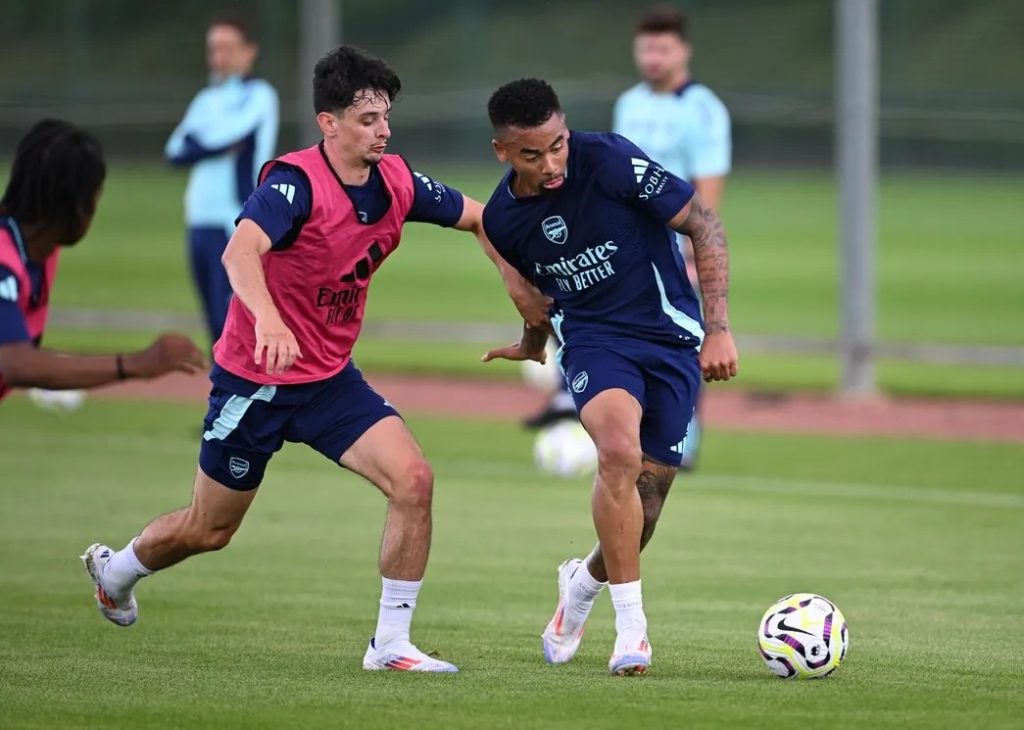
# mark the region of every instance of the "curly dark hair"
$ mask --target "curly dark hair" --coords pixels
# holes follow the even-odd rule
[[[533,77],[510,82],[497,89],[492,95],[488,103],[488,112],[491,123],[495,130],[508,127],[530,128],[542,125],[555,113],[561,111],[561,105],[553,88],[545,81]]]
[[[313,87],[314,106],[316,112],[337,112],[351,105],[356,99],[356,94],[364,89],[379,95],[385,95],[392,103],[402,89],[400,79],[386,63],[353,47],[342,45],[327,54],[317,62],[314,70]]]
[[[62,245],[72,245],[82,238],[95,211],[96,200],[105,178],[106,168],[101,145],[95,137],[66,121],[55,119],[45,119],[36,123],[18,144],[7,187],[0,202],[0,215],[10,216],[23,224],[39,224],[53,229]]]

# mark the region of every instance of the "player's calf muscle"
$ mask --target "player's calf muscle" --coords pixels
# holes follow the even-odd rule
[[[653,462],[645,457],[643,468],[637,480],[636,485],[641,501],[644,517],[644,524],[641,536],[641,550],[645,547],[653,535],[656,525],[677,471],[674,467]]]

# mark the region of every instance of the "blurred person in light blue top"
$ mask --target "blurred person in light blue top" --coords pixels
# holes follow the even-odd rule
[[[724,105],[710,89],[694,80],[689,69],[693,50],[688,39],[688,19],[673,6],[659,5],[648,9],[637,24],[633,47],[634,61],[642,81],[621,94],[614,107],[613,130],[634,142],[649,156],[660,161],[667,170],[693,184],[705,205],[717,211],[720,204],[726,177],[731,168],[731,126],[729,114]]]
[[[656,5],[647,9],[636,26],[633,45],[634,62],[642,80],[619,96],[614,108],[613,130],[637,144],[650,158],[658,160],[670,172],[691,183],[706,207],[719,213],[726,178],[731,168],[731,123],[728,111],[719,98],[707,87],[694,80],[690,68],[693,50],[689,40],[688,17],[672,5]],[[683,445],[683,468],[692,469],[695,464],[701,433],[699,419],[695,413]],[[690,281],[697,286],[692,250],[687,239],[683,248]]]
[[[191,266],[196,288],[200,296],[211,341],[216,341],[221,334],[232,290],[220,260],[244,202],[254,190],[257,174],[264,162],[274,157],[279,124],[278,96],[270,83],[250,75],[259,51],[250,25],[243,17],[223,13],[209,24],[206,35],[207,64],[210,70],[209,84],[198,93],[166,143],[165,156],[172,164],[191,168],[185,196],[185,215]]]

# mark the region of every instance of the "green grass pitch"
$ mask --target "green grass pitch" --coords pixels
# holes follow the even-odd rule
[[[529,463],[530,437],[509,424],[414,417],[409,420],[437,472],[435,547],[413,630],[419,644],[461,664],[462,674],[442,677],[363,673],[359,663],[375,619],[379,587],[374,566],[385,505],[374,489],[300,446],[288,446],[271,465],[265,486],[232,546],[146,580],[140,587],[141,622],[127,630],[108,625],[96,611],[77,554],[96,539],[120,546],[150,517],[188,502],[202,407],[90,401],[82,411],[61,417],[36,411],[23,397],[4,402],[0,434],[0,573],[4,598],[0,615],[0,726],[13,728],[438,727],[450,728],[797,727],[862,728],[1019,727],[1024,708],[1020,635],[1024,632],[1024,491],[1019,478],[1024,451],[1020,446],[711,432],[699,474],[679,479],[644,563],[644,588],[655,656],[651,676],[634,680],[606,676],[614,622],[608,598],[602,595],[577,660],[564,667],[545,666],[538,637],[555,604],[555,567],[564,557],[585,553],[593,539],[586,482],[556,482],[538,474]],[[847,661],[833,677],[819,682],[786,683],[769,675],[755,649],[755,624],[772,601],[793,590],[823,593],[844,609],[853,638]]]

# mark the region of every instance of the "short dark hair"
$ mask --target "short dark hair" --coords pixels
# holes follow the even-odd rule
[[[252,44],[258,42],[258,35],[255,27],[251,19],[237,11],[232,10],[220,11],[212,17],[207,27],[208,29],[217,26],[227,26],[237,30],[247,44]]]
[[[34,125],[18,144],[8,184],[0,203],[0,214],[11,216],[20,223],[45,225],[55,231],[62,245],[71,245],[82,238],[95,211],[96,198],[105,178],[106,169],[101,145],[94,136],[63,120],[45,119]]]
[[[384,61],[353,47],[343,45],[326,54],[314,67],[313,90],[315,113],[337,111],[348,107],[355,101],[356,95],[361,89],[388,96],[388,101],[393,102],[401,90],[400,78]]]
[[[533,77],[510,82],[497,89],[492,95],[488,103],[488,112],[491,123],[495,130],[507,127],[532,128],[544,124],[554,113],[561,112],[561,105],[553,88],[545,81]]]
[[[635,28],[635,34],[674,33],[682,40],[688,41],[689,27],[689,19],[680,9],[668,4],[660,4],[651,6],[644,11]]]

